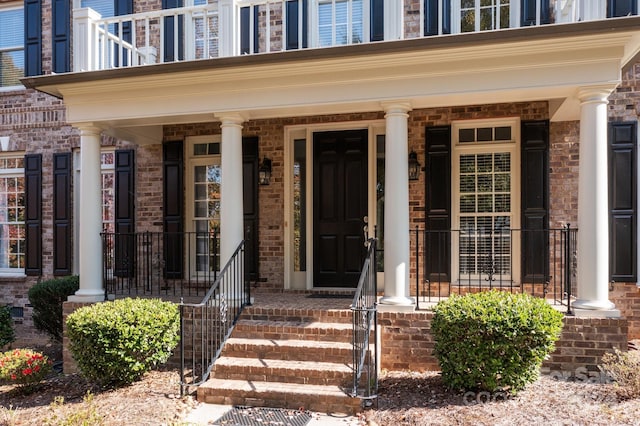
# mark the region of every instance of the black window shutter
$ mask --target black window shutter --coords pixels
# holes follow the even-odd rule
[[[300,48],[299,35],[299,12],[300,14],[299,6],[302,2],[302,34],[303,38],[302,43],[302,48],[308,48],[307,37],[307,0],[291,0],[286,2],[286,50],[298,49]]]
[[[53,0],[52,7],[52,21],[53,65],[53,71],[56,73],[62,73],[69,72],[71,68],[70,53],[70,2],[67,0]]]
[[[442,34],[451,34],[451,7],[450,0],[442,0],[442,11],[439,11],[438,4],[438,0],[424,0],[424,36],[438,35],[438,23],[439,19],[442,19]]]
[[[426,127],[426,207],[426,220],[425,225],[427,232],[425,243],[426,277],[434,281],[450,281],[450,240],[451,218],[451,130],[450,126]]]
[[[114,275],[121,277],[132,277],[134,273],[136,253],[135,220],[135,150],[116,150],[114,165],[114,192],[115,204],[114,208],[115,242],[115,262]]]
[[[616,17],[620,17],[638,14],[637,5],[637,0],[608,0],[607,9],[607,18]]]
[[[115,0],[114,7],[114,14],[117,16],[133,14],[133,0]],[[131,21],[122,23],[122,36],[125,41],[130,43],[132,40],[131,25]],[[127,51],[123,47],[122,52],[122,65],[127,67],[128,63]],[[120,59],[119,55],[116,55],[115,60],[117,67],[119,64]],[[115,28],[115,34],[119,34],[120,29],[116,23]]]
[[[522,249],[521,253],[523,282],[545,282],[549,277],[549,237],[548,233],[549,223],[548,209],[549,203],[549,123],[546,119],[538,121],[522,121],[521,126],[521,211]]]
[[[370,13],[371,15],[370,20],[371,24],[370,31],[370,41],[380,41],[384,40],[384,0],[371,0],[370,9]]]
[[[183,234],[184,219],[183,214],[183,195],[184,191],[183,178],[183,145],[181,141],[164,143],[163,148],[163,189],[164,195],[163,208],[164,216],[163,223],[165,236],[164,243],[165,278],[180,279],[183,275],[184,245]]]
[[[521,0],[521,26],[532,26],[536,25],[536,0]],[[540,6],[541,10],[540,23],[543,24],[550,24],[550,9],[549,0],[540,0]]]
[[[26,246],[25,275],[38,276],[42,275],[42,154],[30,154],[24,156],[25,182],[25,222]]]
[[[612,281],[625,282],[635,282],[637,278],[637,136],[637,122],[619,122],[609,124],[608,157],[609,179],[610,256],[610,273]]]
[[[25,0],[24,4],[25,46],[25,76],[36,76],[42,74],[42,5],[41,0]]]
[[[72,176],[72,154],[68,153],[55,153],[53,156],[53,275],[70,275],[72,272],[72,256],[71,252],[72,230],[71,182]]]
[[[174,40],[176,28],[175,27],[175,18],[172,16],[164,18],[164,28],[165,32],[164,41],[164,62],[171,62],[184,59],[184,48],[183,44],[184,36],[184,19],[182,16],[178,17],[178,46],[175,46]],[[162,0],[162,9],[167,9],[183,7],[183,0]]]
[[[258,254],[258,221],[259,217],[258,178],[259,159],[258,152],[258,137],[243,137],[243,200],[244,222],[245,254],[245,271],[248,273],[251,280],[257,280],[259,260]]]

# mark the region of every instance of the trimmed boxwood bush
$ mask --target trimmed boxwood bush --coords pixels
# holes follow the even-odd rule
[[[15,332],[13,324],[13,320],[11,316],[11,306],[0,306],[0,348],[11,343],[15,341]]]
[[[69,347],[81,372],[85,377],[107,386],[117,386],[131,383],[139,379],[155,365],[166,362],[179,341],[179,313],[177,305],[156,299],[134,299],[129,298],[96,304],[78,309],[67,317],[67,334],[69,338]]]
[[[560,336],[563,315],[544,300],[524,294],[491,291],[452,297],[437,304],[431,326],[436,343],[435,352],[440,364],[443,381],[452,389],[479,391],[507,391],[514,394],[538,378],[540,367],[543,361],[554,349],[554,343]]]
[[[57,278],[40,282],[36,284],[29,290],[28,295],[29,300],[33,308],[33,320],[36,328],[46,333],[55,341],[61,342],[63,333],[63,318],[62,306],[69,296],[75,294],[79,287],[79,280],[78,276],[68,276],[70,277]]]

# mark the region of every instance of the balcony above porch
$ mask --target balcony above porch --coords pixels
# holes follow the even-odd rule
[[[638,14],[637,0],[621,1],[555,0],[404,0],[396,2],[381,0],[222,0],[186,0],[185,7],[166,9],[113,17],[102,17],[96,11],[86,8],[74,10],[74,72],[91,71],[146,65],[329,47],[483,32],[501,32],[496,37],[508,39],[515,28],[594,21]]]

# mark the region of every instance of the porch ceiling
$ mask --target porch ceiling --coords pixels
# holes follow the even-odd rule
[[[640,51],[640,17],[509,30],[499,32],[468,34],[377,43],[365,45],[294,51],[102,71],[25,78],[23,82],[26,86],[64,98],[69,123],[97,123],[105,127],[128,129],[133,138],[158,138],[157,126],[172,123],[214,121],[216,114],[229,111],[240,112],[249,119],[372,111],[381,111],[381,102],[398,99],[408,100],[414,108],[544,100],[550,101],[551,120],[559,121],[579,119],[578,87],[599,85],[613,87],[620,82],[622,68],[629,66],[636,60]]]

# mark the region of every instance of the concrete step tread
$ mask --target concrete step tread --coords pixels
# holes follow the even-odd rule
[[[267,327],[280,329],[289,328],[319,329],[326,330],[332,329],[339,330],[352,330],[352,323],[325,322],[321,321],[285,321],[241,319],[236,323],[236,328],[249,327],[260,327],[262,328]]]
[[[301,371],[322,371],[338,373],[351,373],[353,370],[349,365],[342,363],[321,362],[311,361],[300,361],[273,359],[253,358],[243,358],[222,356],[216,362],[214,368],[223,367],[249,367],[253,369],[283,369]]]
[[[273,348],[294,349],[322,349],[341,350],[352,351],[352,344],[345,342],[318,341],[310,340],[280,340],[268,339],[232,337],[227,340],[226,346],[241,345],[249,347],[254,346],[261,346]]]
[[[255,395],[260,394],[267,394],[280,393],[304,395],[323,397],[340,397],[351,398],[351,396],[346,394],[341,387],[334,385],[294,384],[290,383],[253,381],[225,379],[218,379],[214,378],[209,380],[200,386],[199,392],[205,392],[213,390],[220,392],[238,391],[241,392],[249,392]]]

